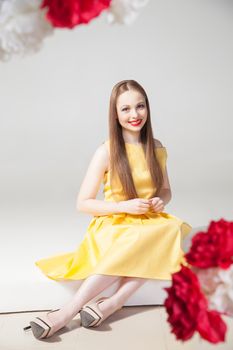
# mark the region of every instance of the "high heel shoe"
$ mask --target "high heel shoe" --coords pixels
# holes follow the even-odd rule
[[[37,317],[32,321],[30,321],[30,325],[23,328],[26,332],[26,330],[30,330],[32,331],[35,338],[39,339],[48,338],[52,332],[54,328],[54,325],[49,325],[46,321],[39,317]],[[46,316],[50,313],[61,310],[59,309],[55,309],[57,310],[52,310],[46,313]],[[61,328],[63,328],[62,326]]]
[[[80,313],[81,325],[85,327],[86,328],[92,327],[96,327],[100,325],[104,320],[105,319],[103,315],[98,306],[100,303],[107,299],[109,299],[109,297],[101,297],[101,298],[92,303],[88,304],[81,308]],[[116,310],[123,308],[121,307]]]

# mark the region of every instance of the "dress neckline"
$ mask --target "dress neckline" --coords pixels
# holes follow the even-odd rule
[[[125,142],[125,144],[133,145],[137,146],[141,146],[143,144],[141,143],[131,143]]]
[[[136,146],[137,147],[142,146],[142,143],[140,143],[138,144],[125,142],[126,145]],[[157,149],[165,149],[164,145],[163,147],[154,147]]]
[[[124,142],[126,146],[127,145],[138,147],[142,147],[142,143],[137,143],[139,144],[133,143]],[[165,151],[166,147],[162,146],[164,147],[155,147],[155,149],[164,149]],[[109,144],[109,139],[107,141]]]

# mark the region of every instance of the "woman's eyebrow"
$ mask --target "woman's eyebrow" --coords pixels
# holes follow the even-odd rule
[[[136,104],[144,103],[144,101],[141,101]],[[129,105],[122,105],[121,108],[125,106],[131,106]]]

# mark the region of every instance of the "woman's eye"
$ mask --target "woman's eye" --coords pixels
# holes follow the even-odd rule
[[[138,105],[138,108],[142,108],[146,107],[142,104]],[[121,110],[123,111],[127,111],[128,109],[128,107],[126,107]]]

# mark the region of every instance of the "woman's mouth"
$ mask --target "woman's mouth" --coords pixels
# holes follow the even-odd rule
[[[141,124],[142,120],[143,119],[140,119],[132,122],[128,122],[133,126],[137,126]]]

